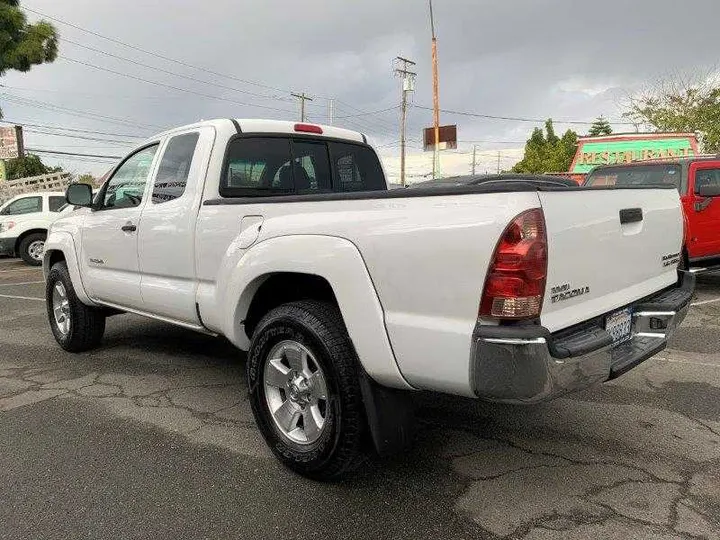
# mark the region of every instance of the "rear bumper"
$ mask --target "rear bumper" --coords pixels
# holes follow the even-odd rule
[[[17,239],[16,237],[11,238],[5,237],[0,237],[0,255],[15,255],[15,246]]]
[[[541,326],[477,326],[474,335],[471,362],[471,380],[475,394],[480,398],[498,402],[526,404],[544,401],[620,376],[664,349],[669,339],[687,315],[695,285],[695,275],[682,271],[679,285],[631,305],[633,311],[631,340],[613,346],[612,338],[602,327],[603,318],[593,320],[569,330],[553,334]]]

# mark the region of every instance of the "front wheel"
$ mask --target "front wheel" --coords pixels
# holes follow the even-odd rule
[[[299,474],[318,480],[336,480],[360,464],[364,458],[362,446],[366,422],[361,396],[357,358],[338,309],[330,304],[312,301],[303,301],[283,305],[269,312],[257,326],[248,355],[247,376],[253,414],[261,432],[274,454],[287,466]]]
[[[25,263],[32,266],[41,266],[43,261],[44,247],[46,237],[46,233],[32,233],[25,237],[20,243],[18,249],[18,253]]]
[[[59,262],[54,265],[49,272],[46,284],[46,302],[48,318],[53,335],[62,348],[70,352],[83,352],[98,347],[104,334],[106,317],[102,310],[83,304],[77,297],[65,262]]]

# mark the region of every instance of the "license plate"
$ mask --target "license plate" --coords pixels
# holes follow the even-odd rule
[[[631,338],[632,324],[632,311],[629,307],[611,314],[606,317],[605,328],[607,332],[611,335],[615,344],[621,343]]]

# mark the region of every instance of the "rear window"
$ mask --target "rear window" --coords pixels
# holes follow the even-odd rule
[[[262,137],[242,138],[232,141],[229,146],[221,192],[225,196],[255,196],[289,194],[293,192],[290,140],[282,138]]]
[[[344,192],[357,191],[373,191],[386,189],[383,173],[378,159],[375,153],[369,147],[343,143],[330,143],[329,145],[336,181],[336,191]]]
[[[649,165],[618,167],[605,167],[593,170],[585,181],[585,186],[662,186],[673,185],[679,190],[681,186],[681,166],[677,164],[654,164]]]
[[[373,150],[363,145],[306,138],[264,137],[240,137],[230,142],[220,187],[220,195],[227,197],[267,196],[337,192],[386,190],[385,182],[378,158]]]

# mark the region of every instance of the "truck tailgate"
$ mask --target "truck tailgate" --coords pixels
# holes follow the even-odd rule
[[[600,315],[606,314],[671,285],[677,281],[677,266],[680,256],[683,235],[682,214],[678,192],[674,189],[608,189],[538,192],[545,217],[548,235],[548,270],[547,283],[540,323],[551,331],[558,331]]]

